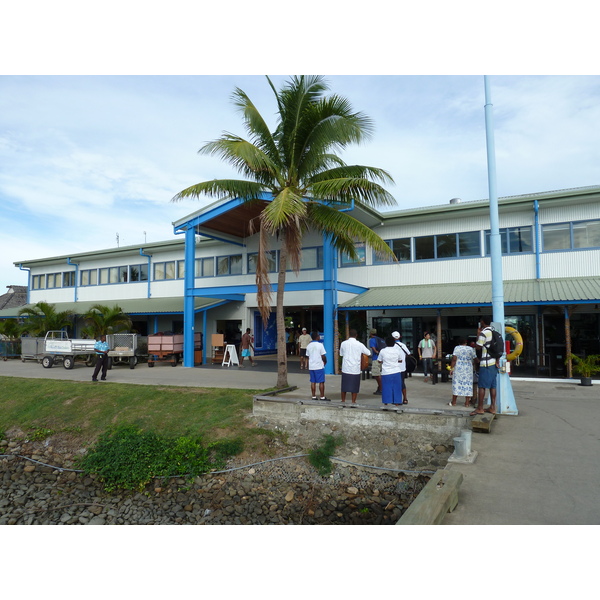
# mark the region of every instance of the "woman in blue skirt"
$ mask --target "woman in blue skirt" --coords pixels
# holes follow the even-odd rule
[[[402,352],[396,344],[396,340],[389,335],[385,340],[387,346],[381,350],[377,359],[381,364],[381,387],[383,407],[385,410],[390,405],[401,405],[403,402],[401,364],[403,360]]]

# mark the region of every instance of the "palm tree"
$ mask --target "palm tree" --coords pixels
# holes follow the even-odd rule
[[[327,234],[335,248],[356,259],[355,243],[359,241],[368,243],[378,255],[393,258],[393,253],[384,241],[370,229],[342,209],[347,209],[353,205],[383,206],[396,204],[394,198],[382,187],[382,183],[393,183],[391,176],[381,169],[357,165],[347,166],[335,152],[368,139],[372,131],[372,121],[362,113],[354,112],[346,99],[337,95],[325,95],[328,86],[321,76],[294,76],[278,92],[269,78],[268,82],[274,92],[278,107],[276,128],[272,133],[263,118],[244,91],[236,87],[232,101],[242,114],[248,139],[224,132],[220,138],[203,146],[199,153],[219,156],[238,170],[246,179],[225,179],[208,181],[186,188],[174,197],[173,201],[205,195],[222,199],[239,198],[249,203],[267,191],[272,197],[251,229],[259,233],[259,250],[256,267],[258,306],[266,325],[271,307],[271,290],[268,264],[269,241],[275,236],[280,242],[280,256],[276,305],[278,369],[277,388],[287,387],[287,363],[283,301],[288,262],[296,273],[300,270],[303,235],[311,229]]]
[[[86,325],[81,332],[91,338],[97,338],[104,335],[130,329],[132,324],[129,316],[123,312],[121,308],[117,305],[112,307],[98,304],[91,307],[83,316],[83,320]]]
[[[41,301],[36,303],[33,307],[27,307],[20,310],[18,315],[27,317],[22,326],[22,331],[36,337],[41,337],[45,335],[47,331],[56,330],[61,330],[72,325],[72,319],[75,312],[68,310],[57,313],[55,305]]]

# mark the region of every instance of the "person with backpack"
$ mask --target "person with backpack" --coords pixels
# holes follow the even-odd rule
[[[374,395],[382,395],[381,382],[381,364],[378,360],[378,355],[381,350],[386,347],[386,343],[382,338],[377,336],[377,329],[370,329],[370,336],[368,346],[371,350],[372,354],[371,375],[377,382],[377,388],[374,393]]]
[[[406,383],[405,380],[407,375],[408,363],[409,358],[411,353],[407,346],[401,341],[401,334],[397,331],[392,332],[392,337],[395,341],[395,345],[399,348],[401,355],[403,359],[400,365],[400,369],[402,389],[403,404],[408,404]]]
[[[478,334],[476,345],[481,352],[481,357],[479,363],[478,392],[478,403],[476,408],[469,416],[485,413],[496,414],[496,386],[498,371],[498,360],[502,355],[501,348],[498,348],[497,338],[499,334],[490,327],[491,319],[488,317],[481,317],[479,323]],[[486,390],[489,390],[490,400],[490,406],[484,410],[484,400]]]

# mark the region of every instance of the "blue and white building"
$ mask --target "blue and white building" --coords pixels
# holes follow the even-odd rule
[[[492,314],[489,201],[485,200],[464,202],[455,199],[446,204],[392,212],[355,208],[352,214],[389,242],[399,261],[380,261],[366,245],[358,243],[359,262],[335,252],[322,232],[310,232],[304,239],[300,273],[288,272],[285,294],[285,313],[294,326],[322,331],[328,354],[335,355],[336,321],[343,333],[347,323],[365,334],[372,326],[382,333],[401,330],[405,342],[414,347],[426,330],[432,330],[450,353],[458,337],[474,335],[479,314]],[[267,196],[250,204],[235,200],[217,202],[173,222],[174,232],[181,238],[157,243],[99,250],[18,262],[14,265],[29,272],[28,305],[43,301],[55,304],[58,310],[73,309],[80,316],[94,304],[118,305],[131,316],[135,330],[144,335],[162,331],[184,332],[184,366],[192,367],[193,333],[203,332],[206,345],[212,333],[224,332],[227,342],[249,326],[254,331],[256,354],[274,354],[276,341],[274,316],[264,325],[258,310],[255,277],[258,238],[249,225],[269,200]],[[499,210],[506,324],[517,328],[524,340],[524,352],[512,367],[513,374],[565,375],[564,355],[568,337],[576,354],[600,353],[600,185],[579,188],[499,198]],[[279,250],[277,240],[272,239],[272,288],[276,289]],[[0,310],[0,318],[15,318],[18,309]],[[204,347],[204,362],[210,357],[210,347]],[[77,335],[80,324],[76,321],[72,335]]]

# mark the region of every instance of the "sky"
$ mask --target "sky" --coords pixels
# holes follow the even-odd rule
[[[150,243],[174,238],[172,223],[213,201],[208,199],[171,203],[172,196],[194,183],[238,174],[217,158],[199,155],[198,148],[227,131],[244,135],[241,119],[230,99],[235,87],[243,89],[273,126],[276,108],[273,93],[263,73],[269,73],[278,88],[293,74],[305,72],[325,75],[332,93],[340,94],[373,120],[375,128],[370,141],[350,148],[340,156],[349,164],[363,164],[386,169],[395,181],[388,188],[400,209],[444,204],[456,196],[464,201],[488,198],[483,72],[489,75],[494,125],[498,197],[600,184],[600,76],[579,60],[575,74],[569,74],[560,52],[550,68],[540,55],[520,54],[508,61],[508,50],[488,56],[475,49],[486,37],[471,27],[468,42],[458,43],[460,32],[455,23],[452,46],[433,46],[423,63],[413,57],[400,67],[391,52],[397,43],[400,56],[410,46],[407,33],[380,49],[380,35],[372,33],[365,46],[378,61],[369,61],[356,44],[344,44],[346,61],[329,39],[322,52],[310,47],[284,61],[256,59],[249,73],[231,71],[239,65],[249,66],[237,48],[230,49],[232,56],[223,58],[220,47],[203,31],[197,44],[190,42],[203,60],[196,65],[176,48],[169,48],[181,61],[164,62],[169,42],[177,47],[178,32],[149,48],[147,60],[140,60],[134,38],[126,45],[121,34],[111,55],[94,46],[94,28],[77,34],[76,51],[58,28],[47,46],[38,44],[36,52],[20,54],[20,61],[0,61],[0,294],[11,284],[26,285],[28,273],[14,266],[13,262],[115,247]],[[42,36],[41,26],[47,12],[31,35]],[[207,62],[207,51],[221,58]],[[24,44],[19,38],[12,46],[13,51]],[[123,33],[124,23],[112,26]],[[89,48],[82,42],[85,36],[90,37]],[[519,72],[537,65],[539,70]],[[78,5],[59,1],[58,6]],[[37,9],[49,10],[42,2]]]

